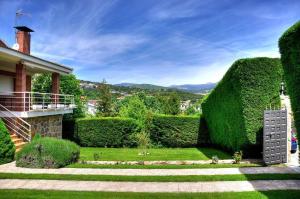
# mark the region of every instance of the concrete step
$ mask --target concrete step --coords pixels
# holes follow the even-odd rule
[[[16,152],[20,151],[27,142],[23,142],[25,141],[23,139],[18,137],[17,135],[13,133],[14,134],[10,134],[11,139],[15,145],[16,149]]]
[[[12,142],[13,140],[14,144],[21,143],[23,142],[23,140],[19,138],[12,138]]]
[[[15,143],[16,151],[17,152],[21,150],[26,143],[27,142],[21,142],[19,143]]]

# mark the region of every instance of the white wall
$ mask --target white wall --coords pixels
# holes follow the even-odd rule
[[[14,82],[13,77],[8,76],[0,75],[0,92],[14,92]]]

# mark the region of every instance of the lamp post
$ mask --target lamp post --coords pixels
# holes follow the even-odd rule
[[[282,95],[284,95],[284,88],[285,90],[284,86],[284,82],[281,82],[281,86],[280,93]]]

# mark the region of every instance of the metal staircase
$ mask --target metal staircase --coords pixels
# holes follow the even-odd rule
[[[0,104],[0,117],[4,122],[7,128],[10,133],[11,138],[14,143],[16,147],[16,151],[19,151],[26,143],[27,142],[31,141],[31,125],[21,118],[17,116],[12,112],[9,110],[4,106]]]

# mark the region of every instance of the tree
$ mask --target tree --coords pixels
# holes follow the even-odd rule
[[[14,160],[15,151],[15,147],[13,142],[12,141],[10,137],[10,135],[6,127],[5,126],[4,122],[0,119],[0,164],[2,164],[10,162]]]
[[[136,96],[132,96],[131,98],[130,96],[128,103],[123,105],[120,109],[120,113],[119,113],[121,117],[126,117],[135,119],[140,127],[143,129],[145,125],[145,124],[147,109],[142,100],[138,99],[140,98]]]
[[[105,80],[103,80],[102,83],[101,82],[97,88],[97,91],[99,94],[97,105],[97,115],[104,116],[104,117],[108,117],[113,115],[113,111],[112,106],[113,105],[112,100],[112,95],[110,90],[110,86],[107,84]]]
[[[76,77],[75,75],[71,74],[67,75],[64,75],[60,77],[60,92],[61,94],[65,94],[74,95],[74,99],[75,101],[76,107],[73,112],[72,117],[76,118],[80,117],[84,117],[84,102],[81,98],[83,92],[80,86],[80,82]],[[51,93],[52,80],[51,79],[51,74],[38,74],[33,77],[32,87],[32,91],[34,92]]]
[[[167,114],[176,115],[180,113],[180,100],[177,94],[175,93],[173,93],[169,96],[168,101],[168,105],[169,109]]]

